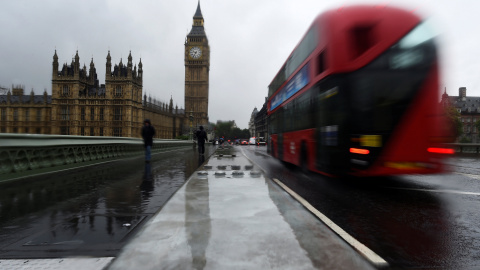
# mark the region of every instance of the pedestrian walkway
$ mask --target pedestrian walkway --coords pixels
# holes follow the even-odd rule
[[[168,202],[141,230],[113,261],[108,269],[372,269],[374,267],[273,181],[265,177],[263,173],[234,147],[226,149],[219,149],[207,161]]]

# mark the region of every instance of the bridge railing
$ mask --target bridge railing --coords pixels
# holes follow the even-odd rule
[[[480,144],[476,143],[450,143],[452,144],[448,144],[455,149],[455,153],[460,154],[479,154],[480,152]]]
[[[117,159],[121,159],[143,155],[144,151],[143,140],[139,138],[84,136],[58,135],[18,134],[0,134],[0,181],[10,180],[25,176],[89,165],[100,163]],[[153,153],[179,147],[192,147],[192,141],[178,140],[155,139],[152,150]]]

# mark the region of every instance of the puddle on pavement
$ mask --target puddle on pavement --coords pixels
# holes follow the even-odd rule
[[[65,245],[69,246],[73,245],[92,244],[97,244],[111,242],[118,243],[141,222],[146,216],[99,216],[92,215],[88,216],[73,217],[63,222],[53,225],[52,229],[48,229],[38,235],[35,235],[31,238],[27,238],[23,246],[38,246]]]

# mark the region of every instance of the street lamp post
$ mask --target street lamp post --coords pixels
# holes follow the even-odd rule
[[[190,123],[190,138],[188,139],[193,140],[193,132],[192,128],[193,122],[193,113],[194,112],[190,111],[189,119]]]

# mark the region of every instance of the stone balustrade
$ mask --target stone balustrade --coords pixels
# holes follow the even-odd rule
[[[143,141],[139,138],[111,137],[83,136],[55,135],[19,134],[0,134],[0,181],[12,180],[26,176],[67,169],[83,166],[106,162],[111,160],[127,158],[144,155]],[[192,147],[192,141],[176,140],[156,139],[153,146],[152,153],[179,147]]]

